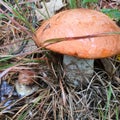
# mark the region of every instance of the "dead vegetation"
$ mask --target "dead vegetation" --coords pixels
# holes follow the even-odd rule
[[[81,82],[80,86],[76,87],[68,82],[67,82],[64,70],[62,66],[62,56],[51,52],[45,49],[37,48],[32,39],[32,35],[37,27],[44,21],[40,16],[36,18],[36,11],[45,4],[45,0],[43,2],[41,5],[39,0],[34,1],[26,1],[16,2],[18,1],[7,2],[1,1],[0,10],[1,15],[0,20],[0,75],[1,81],[0,92],[6,91],[11,84],[10,92],[4,94],[0,93],[1,100],[0,105],[0,120],[63,120],[119,120],[120,118],[120,60],[119,56],[115,56],[111,58],[108,58],[100,60],[99,59],[95,60],[95,69],[93,77],[89,81]],[[31,95],[22,97],[16,93],[15,88],[15,81],[18,80],[18,72],[24,69],[32,70],[37,73],[36,77],[37,81],[36,84],[39,85],[39,89]],[[100,10],[101,8],[114,9],[120,9],[120,4],[119,0],[99,0],[99,3],[87,3],[86,6],[92,9]],[[52,11],[52,12],[47,18],[53,14],[62,10],[70,8],[68,4],[65,0],[63,5],[59,0],[57,2],[61,5]],[[46,1],[47,3],[43,10],[49,12],[50,8],[46,10],[49,1]],[[81,7],[81,1],[77,0],[78,4],[77,3],[78,7]],[[4,87],[3,85],[3,81],[7,81]],[[118,18],[115,22],[119,22]]]

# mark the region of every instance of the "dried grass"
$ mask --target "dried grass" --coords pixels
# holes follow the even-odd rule
[[[119,114],[120,108],[120,61],[115,59],[116,57],[105,59],[107,60],[96,60],[94,75],[91,79],[89,83],[85,82],[86,83],[82,82],[80,87],[76,87],[68,83],[66,79],[64,70],[61,64],[61,58],[50,52],[41,48],[37,49],[34,43],[29,41],[33,38],[31,38],[31,34],[34,28],[35,27],[31,28],[31,24],[27,27],[21,19],[9,15],[11,14],[15,14],[12,8],[8,4],[2,3],[2,5],[5,5],[7,9],[5,10],[0,9],[0,12],[4,14],[8,18],[2,18],[0,25],[0,69],[1,75],[0,73],[1,78],[8,81],[14,85],[14,82],[17,78],[17,74],[16,70],[26,69],[31,69],[37,71],[38,75],[35,77],[39,80],[38,82],[40,87],[38,91],[31,95],[19,98],[7,107],[1,102],[0,107],[0,119],[13,120],[73,120],[120,120]],[[106,0],[100,0],[98,4],[95,4],[96,8],[100,9],[101,8],[119,8],[118,2],[110,0],[104,1]],[[25,16],[27,17],[26,24],[31,21],[29,21],[30,16],[26,12]],[[105,61],[108,63],[109,67],[106,66]],[[18,9],[16,5],[15,3],[12,4]],[[31,50],[31,45],[33,47]]]

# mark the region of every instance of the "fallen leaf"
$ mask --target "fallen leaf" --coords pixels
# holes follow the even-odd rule
[[[55,12],[59,10],[65,6],[67,5],[61,1],[63,0],[50,0],[50,2],[41,2],[41,4],[42,8],[40,9],[38,9],[34,12],[36,12],[37,19],[38,21],[42,20],[47,19],[55,14]]]

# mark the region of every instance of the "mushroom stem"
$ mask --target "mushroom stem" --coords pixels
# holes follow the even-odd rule
[[[17,92],[21,97],[26,96],[27,96],[33,93],[39,89],[39,86],[36,84],[31,85],[27,85],[20,83],[18,82],[20,81],[16,81],[15,83],[15,87]]]
[[[92,59],[80,59],[72,56],[64,55],[63,62],[64,67],[66,74],[67,77],[69,82],[73,83],[75,86],[79,86],[81,82],[83,82],[85,79],[89,81],[89,80],[92,76],[94,71],[94,60]]]

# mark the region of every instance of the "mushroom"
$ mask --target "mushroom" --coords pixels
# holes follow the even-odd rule
[[[64,54],[63,63],[64,68],[66,72],[66,75],[70,81],[76,85],[79,85],[80,80],[81,81],[85,79],[83,78],[89,79],[93,75],[94,69],[94,59],[101,58],[109,57],[117,54],[120,53],[120,34],[115,34],[119,32],[120,32],[120,29],[109,17],[102,13],[95,10],[93,10],[81,8],[82,9],[78,9],[66,10],[61,12],[55,15],[48,20],[43,23],[36,31],[34,36],[33,37],[37,45],[61,54]],[[59,42],[54,42],[50,45],[50,41],[55,41],[59,40]]]
[[[23,70],[19,72],[18,79],[15,83],[15,87],[18,94],[22,96],[26,96],[31,94],[37,90],[38,90],[39,86],[35,83],[36,78],[35,80],[36,73],[33,71],[27,70]]]

